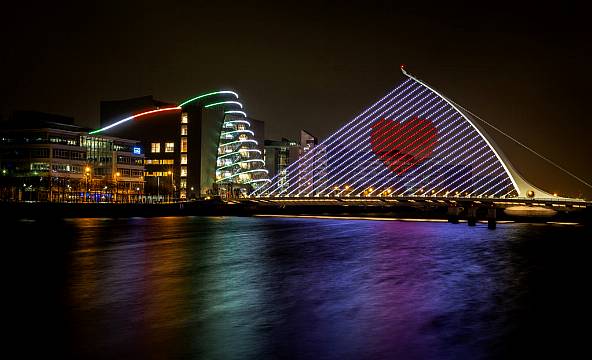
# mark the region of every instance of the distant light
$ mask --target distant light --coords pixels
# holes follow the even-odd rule
[[[139,191],[141,189],[138,187],[137,186],[136,191]]]
[[[133,153],[136,154],[140,155],[141,153],[141,148],[139,147],[133,147]]]
[[[121,175],[120,172],[116,172],[115,176],[116,174],[116,177],[119,177]]]

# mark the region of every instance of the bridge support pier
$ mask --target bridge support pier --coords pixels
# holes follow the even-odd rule
[[[494,207],[490,207],[489,209],[488,207],[488,213],[487,217],[488,223],[488,228],[491,229],[495,229],[496,227],[496,210],[498,210]]]
[[[469,206],[467,210],[468,214],[467,216],[468,218],[468,225],[471,226],[475,226],[477,221],[477,207],[473,206]]]
[[[462,210],[462,208],[457,206],[451,206],[449,207],[448,208],[448,222],[456,224],[460,223],[459,222],[459,217],[460,213]]]

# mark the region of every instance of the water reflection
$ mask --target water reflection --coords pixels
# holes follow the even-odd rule
[[[582,284],[584,264],[572,261],[589,249],[589,229],[508,224],[491,231],[480,225],[475,228],[451,224],[337,220],[254,218],[194,218],[82,219],[64,221],[61,254],[53,265],[66,270],[53,273],[65,298],[59,317],[68,325],[63,334],[65,351],[82,358],[210,358],[214,359],[285,358],[341,359],[346,358],[486,358],[530,354],[536,342],[562,338],[555,326],[570,327],[570,322],[549,310],[557,307],[572,316],[586,308],[582,299],[567,302],[565,295]],[[38,231],[33,223],[25,231]]]

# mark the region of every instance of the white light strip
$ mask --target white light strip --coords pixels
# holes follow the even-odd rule
[[[336,183],[342,182],[344,178],[350,174],[355,170],[360,169],[355,175],[350,177],[352,179],[356,179],[357,176],[363,172],[369,169],[365,165],[369,159],[371,162],[375,162],[379,165],[372,170],[382,169],[383,165],[380,159],[373,155],[371,145],[370,149],[366,151],[362,154],[359,157],[365,160],[362,164],[358,163],[345,174],[344,174],[338,179],[329,184],[329,186],[323,189],[320,193],[324,192],[331,188]],[[427,111],[425,111],[418,116],[423,118],[425,114],[434,107],[438,105],[441,101],[431,106]],[[431,117],[444,109],[444,107],[441,107],[437,110],[432,112],[428,117]],[[352,182],[350,181],[345,181],[351,184],[350,189],[362,179],[357,179]],[[444,112],[436,118],[437,120],[446,114],[446,112]],[[340,193],[336,194],[338,196],[342,194],[347,189],[343,189]],[[351,158],[343,162],[348,164]],[[385,148],[384,146],[380,149],[382,150]],[[374,160],[370,160],[370,159],[374,158]],[[357,154],[352,155],[356,156]]]
[[[478,140],[472,146],[461,153],[461,155],[468,153],[468,156],[464,160],[471,158],[475,153],[480,153],[482,149],[487,149],[487,147],[482,147],[478,149],[480,150],[474,151],[469,153],[469,151],[476,147],[479,143],[479,139],[476,137],[471,139],[458,149],[462,149],[465,146],[476,140]],[[446,169],[444,172],[434,178],[431,179],[426,183],[422,186],[426,187],[430,184],[445,176],[449,172]],[[447,166],[452,168],[456,166],[461,165],[461,163],[453,163],[452,161],[456,160],[460,156],[455,156],[452,160],[442,165]],[[443,182],[447,181],[452,176],[456,174],[456,172],[449,176],[444,179]],[[488,153],[489,152],[485,151],[479,158]],[[416,195],[417,191],[416,192],[410,195]],[[434,188],[428,188],[430,191]],[[440,186],[439,184],[434,187]],[[460,170],[456,171],[459,172]]]
[[[509,184],[510,188],[511,186],[511,182],[507,181],[510,179],[503,179],[503,180],[499,182],[495,185],[489,188],[486,193],[489,192],[491,192],[493,197],[501,197],[501,195],[497,196],[495,194],[501,193],[501,192],[506,190]],[[496,188],[500,187],[501,185],[502,187],[498,189]],[[494,189],[497,189],[497,190],[494,191]],[[499,168],[503,170],[501,167]]]
[[[445,171],[437,177],[432,179],[427,183],[423,186],[427,189],[425,193],[429,193],[444,184],[463,170],[466,171],[468,166],[474,165],[475,161],[480,159],[484,156],[491,153],[485,150],[481,155],[472,161],[468,164],[459,163],[452,166],[452,170],[459,165],[460,169],[447,176],[436,185],[430,185],[442,177],[446,175],[450,171]],[[442,189],[435,193],[434,196],[436,195],[444,189],[454,192],[458,187],[451,186],[459,180],[458,178],[444,186],[442,186]],[[470,181],[476,174],[472,173],[473,168],[470,168],[470,178],[464,181]],[[478,152],[472,152],[465,160],[470,158]],[[416,195],[418,191],[415,191],[411,196]],[[492,158],[491,157],[485,160],[488,161]]]
[[[235,130],[226,132],[222,132],[220,136],[222,137],[223,136],[234,133],[249,133],[253,136],[255,135],[253,131],[251,130],[243,129],[245,130]]]
[[[367,135],[372,130],[367,125],[369,124],[360,123],[358,130],[349,136],[346,140],[350,139],[355,135],[362,132],[358,137],[359,138]],[[346,150],[337,161],[364,144],[360,141],[357,146],[348,150],[344,148],[332,155],[324,161],[328,162],[344,150]],[[405,109],[408,104],[424,93],[421,92],[387,115],[388,117],[392,116],[402,109]],[[412,94],[414,93],[412,92],[401,99],[379,115],[370,121],[376,121],[376,119],[381,117],[402,101]],[[401,117],[411,109],[412,109],[419,104],[425,99],[429,97],[429,95],[424,97],[418,102],[407,109],[404,113],[397,116],[397,117]],[[309,174],[314,174],[321,164],[316,164],[312,162],[313,169],[308,171],[305,176],[309,176]],[[298,190],[294,189],[284,196],[289,196]],[[433,98],[421,107],[425,106],[437,98]],[[303,170],[300,170],[300,173],[310,168],[310,165]],[[299,191],[299,194],[307,189],[308,187]],[[299,182],[297,187],[299,188],[301,184]]]
[[[250,128],[251,124],[248,121],[244,120],[227,120],[229,121],[225,121],[224,124],[235,123],[242,123],[247,124]]]
[[[457,114],[453,113],[443,120],[438,122],[437,126],[446,125],[437,131],[440,135],[440,138],[444,137],[449,134],[453,131],[461,125],[459,124],[454,128],[448,132],[443,135],[441,133],[458,122],[459,117],[452,119],[447,125],[446,123]],[[392,171],[388,168],[384,168],[373,176],[370,180],[383,173],[386,173],[375,182],[378,182],[382,184],[374,187],[377,187],[368,195],[372,194],[376,192],[381,188],[386,188],[385,183],[389,184],[387,180],[393,176]],[[448,109],[448,110],[435,119],[434,122],[442,117],[448,113],[452,109]],[[432,150],[432,154],[436,152],[439,147],[437,146]],[[363,186],[367,184],[367,182],[362,185]],[[423,152],[419,153],[423,155]]]
[[[485,171],[495,164],[494,162],[477,173],[473,173],[471,168],[470,177],[461,183],[452,188],[452,185],[459,180],[458,179],[452,182],[447,186],[444,186],[439,190],[432,195],[436,196],[446,188],[451,191],[454,191],[458,189],[466,183],[474,179],[478,175]],[[427,188],[428,184],[434,180],[437,180],[437,177],[426,184],[426,194],[434,191],[443,184],[451,177],[456,175],[463,170],[467,169],[461,168],[437,184],[432,186],[431,188]],[[490,157],[481,163],[486,163],[495,158],[495,156],[489,152],[485,151],[481,155],[470,162],[467,166],[471,166],[477,161],[484,157],[486,155],[490,154]],[[416,195],[417,191],[416,192],[411,195]],[[461,193],[466,191],[460,191]]]
[[[272,180],[268,179],[255,179],[257,180],[253,180],[246,182],[246,184],[250,184],[256,182],[269,182]]]
[[[315,155],[323,149],[330,148],[331,145],[347,135],[350,134],[347,138],[341,141],[342,144],[363,129],[364,129],[366,121],[393,101],[406,93],[404,92],[412,86],[409,86],[404,89],[402,93],[398,94],[360,121],[352,127],[347,128],[347,125],[340,128],[336,133],[342,133],[330,143],[326,145],[319,144],[310,151],[312,152],[307,153],[304,158],[293,164],[295,165],[299,162],[298,173],[302,173],[311,167],[318,167],[314,160],[315,160]],[[395,106],[399,104],[408,97],[412,95],[417,90],[422,88],[418,87],[411,91],[406,95],[390,106],[377,117],[379,117],[385,114]],[[286,192],[291,189],[295,185],[300,186],[297,182],[285,188],[281,188],[282,192]],[[279,185],[277,189],[268,194],[271,195],[279,189]],[[289,167],[285,169],[288,172]],[[313,153],[312,150],[317,152]]]
[[[342,152],[346,150],[340,157],[332,161],[332,163],[337,163],[346,156],[353,153],[353,155],[351,155],[345,160],[340,163],[348,163],[352,156],[361,156],[358,154],[356,154],[355,150],[361,147],[363,148],[369,145],[366,141],[356,141],[357,145],[355,147],[347,149],[348,148],[340,149],[333,157]],[[419,111],[429,105],[429,104],[434,101],[438,98],[433,98],[428,101],[422,104],[419,108],[414,108],[418,105],[422,103],[420,102],[408,108],[403,112],[395,117],[395,120],[398,120],[399,122],[412,115],[404,115],[406,114],[415,112]],[[340,174],[348,168],[343,166],[338,172],[334,173],[323,181],[315,188],[313,188],[310,192],[305,195],[308,196],[315,191]],[[363,133],[358,139],[363,136],[365,137],[370,132],[372,132],[372,124],[367,124],[366,129]],[[298,196],[312,186],[312,184],[305,188],[300,191],[297,195]],[[420,115],[421,116],[438,105],[435,103],[430,108]],[[402,108],[400,107],[389,115],[391,117],[398,112]],[[388,121],[383,124],[385,125],[381,125],[381,129],[384,129],[388,125]],[[332,187],[331,183],[330,185],[320,192],[321,193]],[[409,132],[413,128],[406,128],[405,133]],[[371,150],[367,150],[364,155],[371,153]],[[349,171],[348,174],[356,169],[354,168]],[[313,168],[311,176],[314,175],[314,170]],[[347,175],[347,174],[343,174],[340,179]],[[420,126],[418,124],[414,126]],[[327,159],[327,164],[329,161]],[[309,172],[307,175],[311,173]]]
[[[357,184],[363,181],[359,186],[363,188],[371,181],[381,174],[387,172],[387,174],[378,180],[381,181],[387,176],[389,177],[394,175],[390,168],[386,166],[382,166],[382,170],[380,170],[370,178],[358,177],[365,169],[361,170],[352,177],[357,179],[351,184],[351,188],[355,188],[357,191]],[[435,114],[443,111],[447,106],[445,105],[439,108],[434,112],[428,116],[428,118]],[[446,115],[450,110],[446,110],[435,119],[434,121],[439,119]],[[434,106],[442,103],[444,101],[440,100]],[[408,143],[404,149],[411,145],[413,143]],[[450,119],[454,115],[450,115],[446,120]],[[424,116],[426,112],[420,115],[420,118]],[[424,137],[423,136],[415,140],[416,141]],[[382,165],[382,159],[376,159],[380,161]]]
[[[469,195],[470,196],[471,196],[476,192],[484,187],[505,173],[503,172],[488,181],[479,187],[473,190]],[[502,167],[501,166],[494,170],[494,172],[500,169],[502,169]],[[481,196],[485,193],[487,193],[487,191],[483,193],[482,192]]]
[[[336,161],[337,161],[364,144],[361,142],[353,148],[348,149],[346,148],[338,151],[327,159],[324,161],[328,162],[336,156],[346,150]],[[366,136],[371,131],[365,123],[360,123],[358,129],[345,140],[348,140],[355,135],[362,132],[358,137]],[[376,121],[376,118],[380,118],[393,108],[414,93],[413,91],[389,107],[379,115],[371,120]],[[421,92],[387,115],[388,117],[392,116],[402,109],[405,109],[408,104],[424,93]],[[299,173],[304,172],[312,166],[312,170],[307,171],[305,176],[312,174],[319,168],[320,164],[316,164],[313,162],[304,169],[299,169]],[[430,95],[424,97],[397,117],[401,117],[410,110],[424,101]],[[297,188],[289,192],[286,196],[290,196],[293,192],[297,191],[300,186],[300,182],[297,182],[290,186],[286,191],[290,189],[293,185],[297,185]],[[425,106],[438,98],[434,97],[424,104],[423,104],[421,108],[425,107]],[[329,148],[330,152],[333,149]],[[300,191],[307,190],[304,189]]]
[[[470,128],[464,128],[454,135],[442,143],[435,149],[433,153],[440,154],[438,151],[446,145],[456,139],[456,141],[443,150],[446,151],[461,142],[471,135],[472,135],[470,131],[462,137],[460,136],[466,131]],[[405,181],[405,183],[394,190],[393,193],[398,192],[401,188],[406,186],[411,183],[413,184],[415,179],[421,176],[434,167],[453,155],[468,144],[467,142],[460,147],[449,153],[444,157],[437,161],[433,163],[426,169],[409,180]],[[407,178],[412,175],[416,173],[430,163],[427,162],[409,172],[404,176],[393,184],[393,187],[400,183]],[[464,125],[464,122],[461,122],[453,129],[446,134],[447,135],[463,125]],[[459,156],[463,154],[457,155]],[[458,139],[456,138],[461,137]]]
[[[215,181],[217,182],[221,182],[232,178],[238,176],[242,174],[246,174],[256,172],[263,172],[268,173],[268,170],[264,169],[254,169],[252,170],[245,171],[239,172],[237,173],[222,179]]]
[[[219,167],[215,170],[222,170],[222,169],[230,167],[235,166],[242,163],[256,162],[260,162],[264,164],[266,162],[260,159],[249,159],[247,160],[243,160],[236,162],[231,163],[231,164]]]
[[[443,166],[449,165],[449,164],[467,153],[472,150],[477,146],[480,145],[479,141],[477,140],[474,144],[453,158],[449,161],[444,163]],[[440,160],[433,164],[436,165],[440,163],[447,158],[453,154],[464,148],[469,144],[473,142],[476,138],[472,138],[467,142],[463,144],[459,147],[454,149],[450,154],[441,160]],[[402,195],[411,190],[411,188],[409,188],[402,192],[401,195]],[[466,135],[464,136],[467,137],[472,134],[470,133]],[[480,150],[486,147],[483,147],[478,150]]]
[[[485,171],[486,171],[496,164],[496,162],[492,162],[487,166],[480,170],[479,172],[472,174],[472,177],[464,181],[456,186],[456,188],[461,189],[461,186],[463,186],[467,183],[472,180],[478,175],[479,175]],[[470,186],[474,186],[477,182],[476,183],[469,185],[469,187],[463,188],[459,191],[462,193],[466,192]],[[494,157],[496,156],[492,155],[483,163],[485,163],[489,162],[492,158],[496,158]],[[435,196],[443,190],[441,190],[437,192],[433,195]],[[489,153],[485,152],[484,155]]]
[[[467,116],[457,108],[454,104],[441,94],[432,88],[422,81],[414,77],[407,73],[408,72],[403,71],[404,74],[410,78],[421,84],[445,100],[460,114],[464,117],[480,136],[485,142],[493,152],[498,159],[499,162],[501,163],[509,177],[517,192],[520,196],[520,191],[518,186],[511,173],[495,149],[486,138]]]
[[[409,79],[402,83],[396,88],[384,97],[365,110],[355,118],[340,128],[334,133],[315,147],[303,158],[299,159],[285,169],[287,171],[298,166],[303,166],[313,160],[314,160],[314,154],[317,149],[330,146],[344,136],[350,131],[362,124],[370,117],[403,94],[409,89],[417,84]],[[359,122],[352,127],[349,126],[355,123],[358,119],[362,117],[379,104],[380,104],[396,92],[402,87],[411,81],[411,85],[408,86],[385,103],[368,115],[360,122]],[[266,188],[261,188],[257,191],[262,191],[264,190],[269,191],[271,187],[264,187]],[[279,189],[279,182],[276,182],[277,188],[267,195],[270,195],[278,189]],[[416,89],[412,90],[408,96],[417,90],[422,88],[418,86]],[[278,174],[272,178],[272,181],[277,179],[280,175]],[[256,192],[251,193],[255,194]]]
[[[222,102],[218,102],[210,104],[204,105],[204,108],[209,108],[220,105],[231,104],[239,105],[242,110],[243,106],[242,103],[241,103],[237,101],[220,101]]]
[[[240,150],[229,153],[224,154],[220,154],[216,157],[219,158],[221,158],[237,154],[240,154],[240,152],[257,152],[261,155],[261,151],[257,149],[240,149]]]
[[[246,113],[244,111],[234,110],[229,110],[224,112],[226,114],[240,114],[244,116],[246,118],[248,117]]]
[[[229,143],[220,144],[220,146],[227,146],[233,144],[240,143],[251,142],[257,144],[259,143],[255,140],[249,139],[245,139],[243,140],[239,140],[228,142]]]

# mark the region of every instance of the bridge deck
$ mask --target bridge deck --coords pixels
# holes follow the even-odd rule
[[[588,207],[592,207],[592,202],[578,199],[558,198],[541,199],[519,198],[496,198],[474,197],[470,198],[458,197],[435,197],[417,196],[399,197],[393,196],[391,197],[259,197],[243,199],[238,200],[241,202],[251,202],[260,204],[279,205],[346,205],[380,206],[399,205],[412,205],[424,206],[428,205],[443,206],[468,205],[483,207],[537,206],[561,209],[561,208],[584,209]]]

